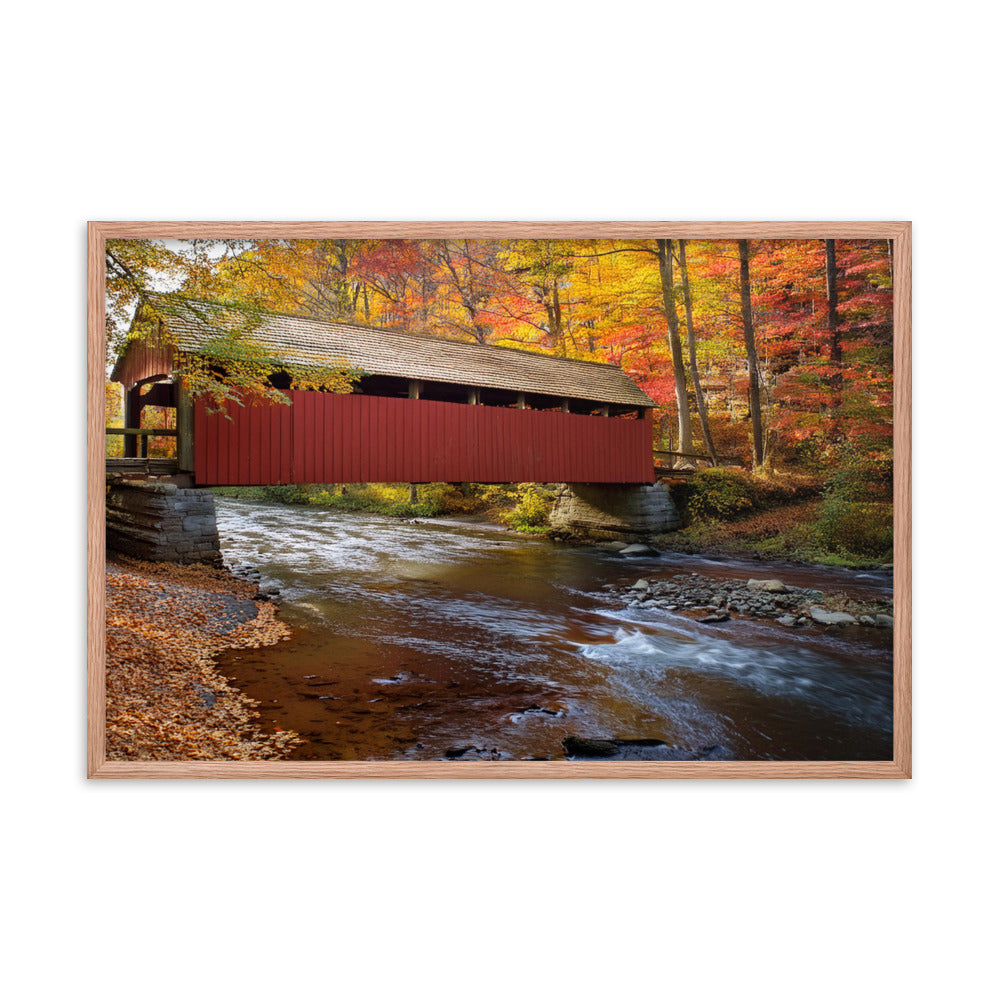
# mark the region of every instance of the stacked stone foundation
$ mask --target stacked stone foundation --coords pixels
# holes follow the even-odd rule
[[[559,531],[600,540],[638,540],[680,528],[680,519],[666,484],[652,485],[565,484],[560,487],[550,519],[551,526]]]
[[[106,539],[107,549],[145,560],[218,565],[222,562],[218,535],[214,498],[208,490],[178,488],[175,484],[135,481],[110,485],[106,495]]]

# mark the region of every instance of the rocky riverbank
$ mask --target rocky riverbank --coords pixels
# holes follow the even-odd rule
[[[225,570],[204,566],[144,562],[116,555],[106,568],[106,624],[107,758],[113,760],[272,760],[284,758],[301,740],[294,732],[264,732],[258,725],[257,703],[235,688],[216,669],[214,657],[224,649],[269,646],[289,637],[290,629],[276,618],[275,609],[251,582],[237,580]]]
[[[810,625],[829,626],[856,626],[891,629],[893,624],[891,601],[859,600],[843,594],[827,594],[822,591],[789,585],[777,578],[754,578],[743,580],[722,580],[694,573],[677,575],[668,580],[638,579],[630,585],[607,584],[604,588],[621,596],[629,607],[656,607],[690,617],[702,623],[722,625],[733,618],[772,620],[788,629]]]

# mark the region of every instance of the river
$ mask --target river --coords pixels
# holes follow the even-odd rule
[[[561,759],[564,737],[654,739],[695,751],[717,746],[737,760],[874,760],[892,757],[892,651],[889,631],[808,627],[791,630],[770,622],[734,621],[706,626],[664,609],[629,608],[601,586],[692,572],[740,579],[777,576],[787,583],[864,597],[891,598],[891,576],[818,567],[789,567],[676,555],[629,559],[601,549],[557,545],[485,524],[438,520],[410,523],[374,515],[216,498],[223,557],[231,567],[250,564],[261,573],[261,588],[280,587],[281,616],[293,629],[293,639],[267,649],[230,651],[220,660],[222,672],[260,703],[264,727],[296,730],[308,741],[293,753],[293,760],[441,759],[462,751],[490,759]]]

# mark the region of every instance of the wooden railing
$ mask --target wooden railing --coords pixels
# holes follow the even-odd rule
[[[683,476],[693,475],[696,469],[688,468],[677,468],[674,463],[674,459],[685,459],[703,462],[712,462],[711,456],[703,454],[687,453],[669,450],[663,450],[653,449],[654,465],[659,465],[660,461],[671,472],[676,475]],[[737,456],[727,455],[716,455],[716,464],[727,465],[740,465],[741,461]]]
[[[153,437],[178,437],[178,432],[176,428],[124,428],[106,427],[106,435],[136,436],[138,440],[138,458],[148,458],[148,438]]]

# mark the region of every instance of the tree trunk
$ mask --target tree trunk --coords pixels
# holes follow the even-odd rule
[[[830,359],[832,371],[829,381],[833,391],[832,405],[835,412],[840,410],[843,383],[842,362],[842,349],[839,337],[839,330],[836,252],[835,240],[825,240],[826,258],[826,279],[828,314],[828,330],[830,342]]]
[[[754,469],[762,468],[764,461],[763,427],[761,415],[759,373],[751,306],[749,263],[749,240],[738,240],[740,261],[740,284],[741,306],[744,338],[748,362],[750,384],[749,389],[749,402],[753,432],[754,456]]]
[[[678,245],[681,276],[685,307],[689,361],[697,408],[704,441],[713,466],[718,466],[718,461],[708,422],[707,409],[701,385],[697,359],[697,347],[693,319],[693,309],[686,258],[686,240],[679,240]]]
[[[672,264],[672,240],[657,239],[656,244],[665,316],[667,322],[678,411],[678,429],[679,451],[691,454],[693,447],[691,433],[690,409],[687,393],[684,361],[679,332],[679,324],[674,297],[674,288]]]

